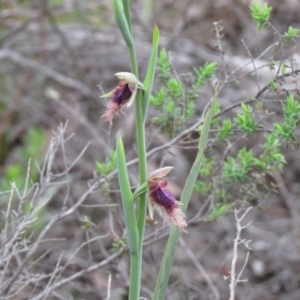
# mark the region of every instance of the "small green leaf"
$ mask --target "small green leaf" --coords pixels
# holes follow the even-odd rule
[[[112,151],[109,155],[107,161],[104,163],[97,161],[96,162],[96,172],[100,174],[106,176],[116,169],[117,163],[117,155],[116,151]]]
[[[274,134],[278,137],[285,140],[287,143],[292,142],[295,140],[294,134],[293,133],[295,126],[295,125],[288,122],[281,123],[275,122],[274,125]]]
[[[231,121],[230,119],[226,119],[228,120],[224,120],[222,126],[218,135],[218,139],[221,141],[223,141],[227,139],[232,133],[233,131],[234,125]]]
[[[156,94],[155,97],[153,96],[150,97],[150,104],[153,106],[158,107],[158,108],[162,106],[165,100],[166,96],[166,91],[163,86]]]
[[[115,16],[115,18],[121,33],[128,47],[129,48],[133,47],[133,42],[129,26],[128,25],[126,17],[123,10],[123,6],[120,0],[113,0],[113,4]]]
[[[160,76],[164,82],[166,80],[170,77],[170,64],[168,60],[168,57],[167,52],[165,48],[164,48],[160,50],[159,55],[157,60],[157,64],[159,69]]]
[[[199,87],[203,85],[205,80],[211,78],[214,73],[216,72],[217,64],[216,62],[209,62],[211,63],[206,62],[203,66],[198,69],[194,68],[195,78],[195,84],[194,89],[199,89]]]
[[[230,205],[228,204],[221,204],[217,205],[214,209],[213,208],[209,214],[209,216],[211,219],[215,219],[222,215],[226,214],[230,208]]]
[[[144,120],[146,116],[149,103],[149,99],[151,94],[155,75],[156,66],[158,49],[159,41],[160,33],[159,35],[159,30],[157,26],[156,25],[153,32],[153,36],[152,49],[151,54],[148,66],[147,73],[146,77],[144,81],[144,85],[145,91],[143,101],[143,118]]]
[[[271,81],[270,84],[270,89],[275,90],[277,89],[277,84],[273,81]]]
[[[286,71],[287,66],[286,65],[282,65],[281,68],[281,70],[280,70],[283,75],[284,73],[285,75]]]
[[[230,182],[231,181],[237,182],[245,179],[247,175],[255,164],[255,159],[253,156],[252,150],[247,151],[246,148],[242,148],[239,152],[236,158],[229,156],[224,163],[223,169],[224,171],[224,176],[228,178]]]
[[[127,170],[124,150],[124,146],[120,134],[117,137],[117,142],[116,146],[117,152],[117,157],[118,175],[121,192],[122,201],[124,213],[128,239],[128,244],[132,255],[137,255],[139,242],[138,241],[138,235],[137,224],[134,207],[134,203],[133,194],[132,194]]]
[[[238,113],[236,119],[235,117],[235,122],[242,131],[246,133],[253,134],[255,133],[258,127],[258,126],[253,116],[253,112],[252,114],[253,109],[252,106],[242,103],[241,105],[242,111],[241,113]]]
[[[289,26],[288,31],[287,30],[284,34],[284,39],[285,37],[286,42],[290,42],[292,40],[296,37],[297,37],[298,33],[299,33],[299,29],[295,28],[291,26]]]
[[[272,7],[269,7],[267,3],[261,4],[260,4],[258,0],[255,0],[250,8],[251,10],[251,14],[254,21],[257,25],[257,30],[259,31],[266,27],[269,20],[272,9]]]

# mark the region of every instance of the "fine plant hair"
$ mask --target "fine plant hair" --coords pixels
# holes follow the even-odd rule
[[[300,145],[295,133],[300,121],[300,95],[298,87],[299,67],[294,56],[294,42],[298,37],[299,30],[291,26],[284,32],[279,32],[271,22],[272,8],[255,0],[249,10],[259,34],[261,30],[270,32],[277,38],[258,54],[252,53],[245,38],[240,41],[248,58],[236,62],[226,50],[223,31],[226,24],[215,22],[211,25],[214,30],[216,47],[219,54],[214,61],[209,61],[187,73],[181,73],[168,50],[159,46],[160,31],[154,26],[151,52],[145,77],[139,77],[138,53],[134,43],[130,13],[131,9],[129,0],[113,0],[113,9],[120,33],[124,40],[124,52],[128,51],[132,73],[141,84],[140,89],[135,81],[131,82],[136,90],[135,113],[136,140],[126,143],[126,134],[117,121],[120,116],[127,123],[129,113],[125,107],[117,107],[121,114],[111,115],[109,121],[121,130],[117,134],[109,127],[108,153],[104,159],[94,158],[94,177],[89,179],[79,194],[73,192],[77,166],[93,143],[88,143],[70,163],[68,155],[69,145],[76,134],[68,134],[69,122],[62,123],[54,130],[42,161],[28,157],[26,175],[21,182],[5,180],[6,191],[1,191],[0,278],[0,299],[78,299],[86,281],[93,281],[99,299],[114,299],[118,285],[122,286],[129,300],[148,299],[172,299],[173,288],[169,290],[169,281],[178,246],[202,278],[206,289],[191,287],[197,298],[220,300],[240,298],[240,292],[247,283],[246,272],[251,255],[248,250],[242,266],[238,264],[241,252],[249,248],[250,241],[241,237],[252,226],[244,221],[271,195],[278,193],[283,197],[290,214],[297,225],[300,217],[281,176],[286,161],[284,151],[288,147],[295,149]],[[226,291],[222,290],[218,281],[213,279],[201,255],[202,245],[190,245],[187,238],[197,226],[224,219],[234,215],[234,221],[230,223],[231,230],[237,232],[227,248],[231,254],[229,271],[225,274]],[[153,183],[165,192],[165,174],[150,178],[146,168],[157,159],[159,167],[165,167],[170,153],[174,164],[182,158],[174,155],[176,149],[180,149],[194,157],[187,163],[190,168],[181,189],[180,205],[166,192],[177,213],[170,218],[162,208],[162,218],[155,213],[152,221],[147,222],[147,207],[153,197]],[[69,77],[13,51],[2,49],[0,58],[39,74],[94,101],[100,101],[92,89],[79,80]],[[98,131],[69,104],[61,103],[53,90],[47,89],[48,96],[77,119],[98,140],[104,140]],[[157,244],[165,246],[163,255],[150,252],[156,264],[153,268],[155,282],[144,277],[147,258],[143,253],[146,247]],[[79,236],[72,244],[65,233],[61,234],[60,228],[74,223]],[[250,80],[249,90],[241,88],[242,92],[236,95],[231,91],[244,84],[246,78]],[[60,38],[65,40],[52,16],[48,15]],[[251,139],[257,139],[258,147],[252,150]],[[130,266],[122,269],[117,263],[124,261]],[[105,280],[97,277],[100,269],[105,273]],[[182,171],[174,166],[174,177]],[[156,136],[164,137],[163,142],[157,143]],[[286,57],[285,50],[291,50],[292,56]],[[277,103],[277,111],[270,105]],[[189,211],[189,201],[194,207]],[[34,131],[38,138],[40,131]]]

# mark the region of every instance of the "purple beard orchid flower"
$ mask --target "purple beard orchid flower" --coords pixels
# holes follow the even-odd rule
[[[148,181],[149,197],[150,201],[152,205],[158,209],[162,214],[164,218],[165,222],[170,221],[173,225],[178,226],[180,230],[184,230],[187,225],[185,218],[185,216],[180,207],[180,202],[176,201],[173,195],[165,188],[168,183],[164,177],[169,173],[172,167],[166,167],[157,170],[151,173],[148,178],[147,183]],[[150,213],[150,217],[152,218],[153,210],[151,212],[151,208],[149,208]]]
[[[122,110],[123,106],[127,104],[128,108],[134,102],[137,91],[138,88],[143,89],[143,84],[139,82],[134,74],[127,72],[120,72],[115,74],[119,80],[119,84],[115,89],[99,98],[110,97],[111,99],[106,106],[106,110],[104,116],[111,124],[114,116],[118,115],[121,110]]]

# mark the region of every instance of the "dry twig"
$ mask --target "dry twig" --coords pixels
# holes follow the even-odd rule
[[[252,208],[253,207],[249,207],[243,214],[240,218],[238,215],[238,211],[236,208],[234,212],[235,213],[236,227],[237,232],[236,233],[236,237],[234,240],[233,252],[233,256],[231,264],[230,278],[230,282],[229,286],[230,290],[230,296],[229,300],[234,300],[235,298],[235,290],[236,286],[238,283],[248,281],[240,279],[248,261],[249,254],[248,250],[247,255],[243,266],[237,276],[236,275],[236,265],[238,257],[238,245],[243,244],[247,249],[251,249],[249,247],[250,240],[241,239],[241,234],[243,230],[249,226],[251,222],[246,224],[247,225],[242,226],[241,223],[246,216]]]

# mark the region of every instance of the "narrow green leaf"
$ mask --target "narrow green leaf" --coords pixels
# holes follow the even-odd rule
[[[123,37],[128,47],[131,48],[133,47],[133,42],[129,26],[122,6],[123,6],[120,1],[121,0],[113,0],[113,4],[115,16],[116,21]]]
[[[153,83],[155,74],[157,57],[159,41],[160,35],[158,27],[155,25],[153,33],[153,37],[152,48],[151,54],[148,66],[146,78],[145,77],[144,84],[145,90],[144,97],[142,105],[143,113],[143,120],[145,120],[149,103],[149,99],[152,91]]]
[[[199,140],[197,156],[189,174],[181,196],[182,209],[185,213],[187,207],[196,182],[201,165],[202,161],[203,154],[207,146],[209,131],[212,119],[214,114],[213,110],[215,105],[218,91],[218,85],[216,85],[214,92],[214,97],[210,107],[205,117],[201,132],[201,135]],[[171,230],[164,254],[158,277],[154,293],[153,300],[160,300],[165,298],[164,296],[166,291],[171,269],[173,263],[175,252],[178,242],[180,231],[176,226],[173,226]]]
[[[129,4],[129,0],[122,0],[124,12],[125,17],[127,21],[128,27],[131,35],[132,35],[131,22],[130,11]]]
[[[118,175],[121,192],[122,201],[127,231],[128,240],[128,244],[130,249],[131,255],[137,255],[138,251],[138,234],[136,218],[134,208],[134,203],[133,194],[132,194],[127,170],[125,156],[123,143],[119,134],[117,140],[116,146],[117,150],[117,159]]]

